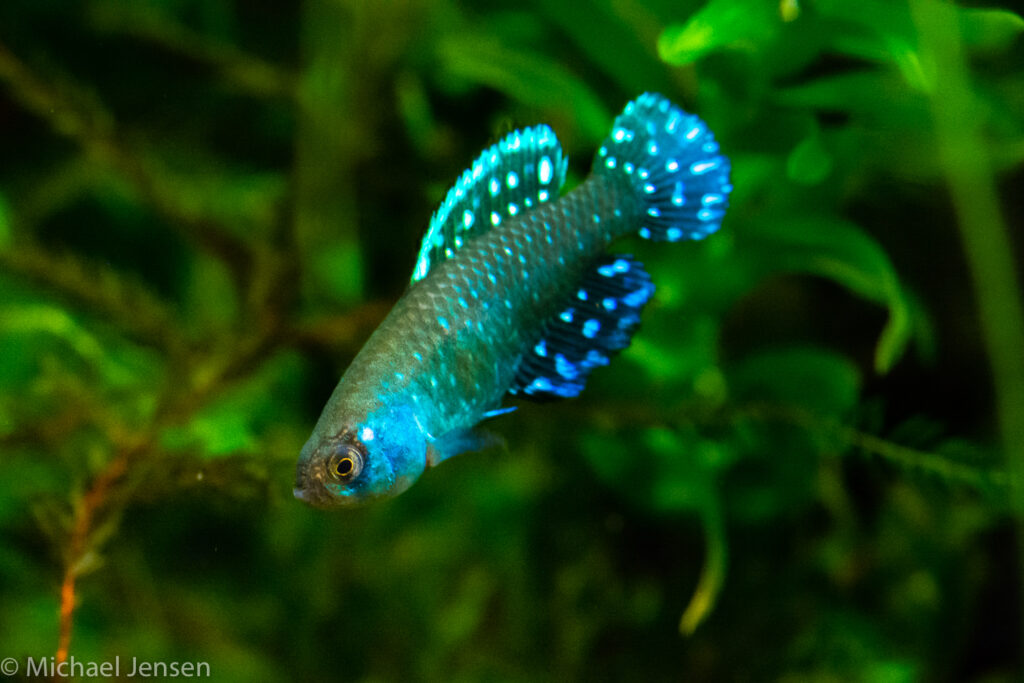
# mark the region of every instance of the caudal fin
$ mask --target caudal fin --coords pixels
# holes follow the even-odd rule
[[[727,207],[731,188],[729,159],[719,153],[719,146],[705,123],[698,117],[683,111],[659,94],[646,93],[629,103],[616,119],[611,132],[599,149],[594,162],[594,173],[627,183],[641,199],[644,213],[639,233],[644,238],[661,241],[703,238],[717,230]]]

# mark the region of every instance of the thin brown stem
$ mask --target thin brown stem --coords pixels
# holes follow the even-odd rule
[[[111,489],[127,472],[130,460],[138,451],[133,449],[123,451],[97,476],[77,507],[75,517],[75,523],[70,536],[68,553],[65,562],[64,576],[61,587],[59,640],[55,658],[57,665],[67,660],[71,641],[76,592],[76,580],[80,572],[83,560],[89,548],[89,538],[94,527],[95,520],[106,504]]]

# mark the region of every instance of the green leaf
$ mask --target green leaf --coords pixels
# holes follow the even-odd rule
[[[843,416],[856,405],[860,390],[860,373],[851,361],[834,352],[812,348],[788,348],[764,351],[744,358],[729,368],[727,374],[733,400],[742,404],[748,402],[800,407],[821,416]]]
[[[960,29],[965,44],[979,51],[997,53],[1008,49],[1024,30],[1024,18],[1008,10],[963,8],[959,10]]]
[[[642,431],[638,440],[631,434],[612,432],[600,432],[584,436],[584,452],[595,472],[615,490],[642,507],[662,513],[704,511],[711,497],[718,496],[714,486],[714,472],[727,466],[735,457],[727,445],[717,440],[705,439],[689,428],[652,427]],[[630,458],[623,458],[622,453],[630,453]]]
[[[613,0],[589,1],[586,12],[581,12],[578,5],[566,2],[552,2],[548,0],[535,0],[532,4],[538,12],[552,20],[586,54],[587,58],[609,75],[627,93],[634,91],[637,83],[643,83],[646,89],[669,92],[673,85],[665,66],[649,58],[650,47],[640,29],[638,17]],[[609,43],[615,45],[615,50],[608,50]]]
[[[689,64],[712,52],[725,47],[747,49],[756,49],[776,38],[781,21],[777,3],[767,0],[712,0],[684,24],[670,26],[661,35],[658,42],[659,56],[668,63],[679,65]]]
[[[514,99],[533,106],[551,110],[560,109],[571,103],[573,117],[592,140],[602,139],[610,127],[611,117],[599,98],[585,83],[576,78],[559,62],[536,53],[513,49],[492,36],[471,34],[449,36],[439,41],[437,49],[442,62],[444,77],[460,79],[493,88]]]
[[[903,353],[911,337],[914,325],[909,304],[892,263],[879,244],[857,226],[833,217],[792,216],[758,221],[757,232],[743,238],[751,240],[747,245],[755,269],[762,269],[766,272],[783,271],[805,272],[826,277],[848,288],[862,297],[886,306],[889,312],[889,318],[879,337],[875,355],[875,367],[880,372],[887,372]]]
[[[833,167],[833,159],[822,143],[820,133],[816,129],[813,134],[807,137],[796,146],[790,154],[787,160],[787,175],[795,182],[805,185],[818,185],[826,179]]]

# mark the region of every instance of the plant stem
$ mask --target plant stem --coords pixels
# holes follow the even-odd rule
[[[131,455],[131,451],[124,451],[113,460],[94,481],[76,511],[75,523],[69,543],[69,549],[61,588],[59,640],[55,658],[57,665],[67,660],[70,646],[75,602],[75,585],[83,557],[89,550],[89,536],[94,527],[93,523],[97,513],[106,502],[110,488],[126,473]]]
[[[911,0],[910,7],[920,38],[923,62],[934,69],[930,97],[938,149],[957,215],[967,261],[973,280],[982,333],[992,372],[999,435],[1005,452],[1011,486],[1011,505],[1018,520],[1018,562],[1024,567],[1024,499],[1021,487],[1024,482],[1024,313],[1008,230],[1001,213],[987,142],[983,134],[984,108],[972,92],[954,4],[935,0]]]

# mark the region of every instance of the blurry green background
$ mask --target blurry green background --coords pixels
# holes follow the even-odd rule
[[[0,11],[0,656],[206,661],[215,680],[476,681],[1012,681],[1022,675],[1021,552],[1010,473],[1024,470],[1024,336],[1017,276],[1024,206],[1024,24],[1016,10],[957,6],[936,0],[622,0],[461,3],[453,0],[307,0],[301,3],[194,0],[3,0]],[[721,232],[704,242],[665,247],[631,239],[618,246],[646,262],[659,289],[633,345],[574,401],[524,408],[489,425],[509,447],[459,457],[431,471],[400,498],[363,509],[324,514],[291,499],[294,459],[343,369],[407,284],[423,229],[447,188],[480,150],[514,127],[550,123],[571,157],[570,185],[579,182],[617,110],[645,90],[659,91],[707,120],[733,164],[735,193]]]

